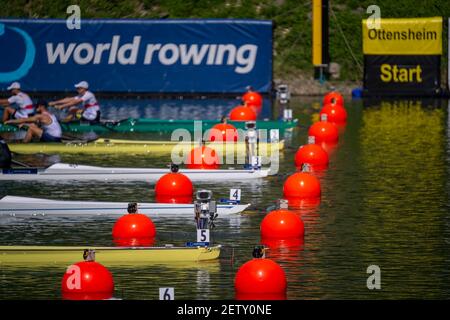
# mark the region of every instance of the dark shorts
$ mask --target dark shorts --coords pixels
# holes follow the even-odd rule
[[[61,142],[61,138],[55,137],[51,135],[50,135],[44,131],[40,139],[41,142]]]
[[[2,142],[0,142],[0,168],[10,168],[11,166],[11,153],[6,143]]]
[[[95,124],[100,122],[100,118],[101,114],[99,110],[96,115],[96,118],[94,119],[93,120],[86,117],[85,116],[84,111],[81,115],[81,119],[80,120],[84,122],[88,122],[92,124]]]
[[[76,119],[80,121],[82,123],[87,124],[85,123],[93,124],[98,123],[100,118],[100,112],[97,112],[96,118],[94,119],[88,119],[90,118],[85,116],[85,112],[80,110],[80,112],[77,112],[76,115]]]

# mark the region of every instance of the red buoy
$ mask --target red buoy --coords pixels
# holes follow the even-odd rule
[[[339,137],[338,130],[335,125],[327,121],[322,121],[327,118],[326,115],[322,115],[321,118],[322,120],[317,122],[312,125],[309,129],[308,134],[309,136],[313,136],[315,137],[315,141],[316,143],[327,142],[337,142]]]
[[[229,118],[233,121],[256,121],[257,116],[255,111],[251,108],[246,106],[238,106],[231,110]]]
[[[343,97],[339,92],[333,91],[328,93],[324,96],[323,103],[324,106],[328,104],[337,105],[344,107],[344,101]]]
[[[242,100],[246,106],[250,107],[254,107],[258,108],[262,106],[263,102],[262,96],[258,93],[253,91],[249,91],[243,95]]]
[[[192,169],[219,169],[220,165],[219,159],[215,150],[211,148],[202,146],[192,149],[186,160],[186,164],[187,168]]]
[[[102,265],[94,261],[82,261],[68,267],[63,277],[61,288],[63,298],[73,300],[95,300],[108,299],[112,297],[114,290],[114,282],[113,277],[109,270]]]
[[[193,189],[193,185],[190,179],[185,175],[181,173],[175,173],[171,172],[164,175],[158,180],[155,186],[155,195],[157,202],[164,203],[191,203],[192,199]]]
[[[254,258],[241,266],[236,275],[235,280],[235,289],[237,294],[281,294],[285,293],[287,285],[285,272],[277,263],[269,259],[261,258]]]
[[[115,223],[113,227],[112,235],[114,240],[117,245],[124,246],[148,246],[154,243],[154,238],[156,234],[156,229],[154,224],[152,220],[147,216],[143,214],[135,213],[129,213],[119,218]]]
[[[319,180],[311,174],[303,172],[298,172],[288,177],[288,178],[285,182],[283,188],[284,198],[291,198],[297,199],[306,198],[313,198],[320,197],[321,193],[321,189]],[[290,199],[288,199],[290,203]]]
[[[238,138],[238,133],[236,127],[230,124],[226,123],[220,123],[213,126],[210,131],[208,140],[213,142],[215,141],[219,142],[224,141],[228,141],[237,142]]]
[[[281,239],[298,238],[302,238],[304,235],[304,224],[300,217],[299,217],[292,212],[288,210],[284,209],[279,209],[269,212],[264,218],[261,223],[260,227],[261,237],[264,238],[276,238]]]
[[[346,123],[347,119],[347,112],[343,106],[339,105],[326,104],[322,109],[320,112],[320,116],[322,116],[322,114],[326,114],[327,116],[327,121],[338,124],[342,124]]]
[[[297,151],[295,157],[295,166],[300,169],[305,163],[309,164],[313,170],[319,170],[324,169],[328,166],[329,158],[327,152],[319,145],[313,142],[306,145],[301,146]],[[309,140],[316,140],[314,138]]]

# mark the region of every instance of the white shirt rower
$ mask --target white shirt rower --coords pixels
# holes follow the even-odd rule
[[[27,133],[23,141],[25,143],[31,142],[33,138],[37,138],[42,142],[61,142],[62,135],[62,131],[58,121],[55,115],[51,113],[47,110],[47,103],[42,100],[37,103],[37,114],[30,117],[13,120],[9,120],[4,123],[9,124],[18,124],[20,127],[26,124],[28,128]]]
[[[27,118],[35,113],[35,109],[32,101],[30,97],[26,93],[21,91],[21,86],[19,82],[14,82],[6,89],[10,90],[13,95],[7,99],[0,99],[0,105],[6,105],[3,116],[3,122],[4,122],[11,118],[16,119]],[[11,107],[14,106],[15,108]]]
[[[41,114],[50,118],[51,120],[50,124],[41,123],[41,127],[43,131],[43,133],[41,137],[41,141],[44,140],[47,142],[51,142],[52,138],[59,139],[62,137],[62,130],[60,125],[55,115],[46,111],[41,112]]]
[[[98,121],[100,117],[100,107],[96,99],[94,94],[88,90],[89,85],[86,81],[82,81],[79,83],[75,84],[75,88],[77,89],[78,95],[74,97],[65,98],[60,100],[54,101],[49,103],[49,106],[54,106],[58,109],[61,110],[65,108],[69,108],[69,114],[64,120],[64,122],[68,122],[77,119],[81,119],[92,122],[93,121]],[[81,104],[82,108],[75,107],[75,106]]]
[[[29,116],[34,113],[34,109],[32,101],[29,96],[25,93],[24,92],[20,92],[8,98],[8,101],[10,105],[15,105],[18,107],[14,115],[12,115],[16,118],[24,118]]]
[[[73,98],[82,100],[84,110],[82,114],[83,118],[89,121],[94,121],[97,117],[97,115],[100,110],[100,108],[95,96],[92,92],[87,90],[82,94],[76,96]]]

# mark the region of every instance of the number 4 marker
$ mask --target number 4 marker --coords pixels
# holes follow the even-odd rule
[[[241,199],[241,189],[230,189],[230,200],[235,201],[240,201]]]

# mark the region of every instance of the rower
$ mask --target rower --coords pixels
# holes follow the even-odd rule
[[[214,227],[214,221],[217,217],[217,210],[216,201],[212,201],[212,192],[209,190],[199,190],[196,194],[196,200],[194,204],[195,208],[195,218],[197,225],[197,230],[209,229]]]
[[[250,169],[256,169],[260,168],[260,163],[258,155],[259,153],[259,140],[258,133],[256,129],[256,121],[247,121],[245,124],[246,132],[245,136],[246,152],[246,159],[245,168]]]
[[[47,110],[47,102],[44,100],[39,100],[36,105],[37,114],[31,117],[13,120],[9,120],[4,123],[9,124],[17,124],[22,125],[27,123],[28,129],[27,133],[23,141],[24,143],[28,143],[34,138],[38,138],[42,142],[61,142],[62,132],[61,127],[55,115],[51,113]]]
[[[12,157],[11,152],[8,146],[4,140],[0,136],[0,168],[5,169],[9,168],[11,167]]]
[[[15,119],[26,118],[34,114],[35,110],[31,99],[26,93],[21,91],[21,86],[19,82],[14,82],[6,89],[12,92],[12,96],[7,99],[0,99],[0,106],[4,106],[3,119],[3,123],[10,119]],[[17,109],[12,107],[13,104]]]
[[[61,110],[69,107],[69,115],[65,118],[63,122],[69,122],[75,120],[79,120],[86,121],[90,123],[98,123],[100,120],[100,108],[95,96],[92,92],[88,90],[89,86],[88,82],[82,81],[74,85],[79,95],[72,97],[68,97],[60,100],[54,101],[49,103],[49,106],[55,106],[56,109]],[[82,108],[77,107],[75,106],[81,104],[82,104]]]

